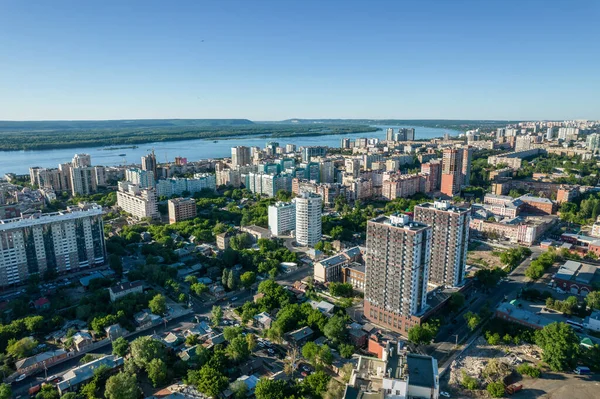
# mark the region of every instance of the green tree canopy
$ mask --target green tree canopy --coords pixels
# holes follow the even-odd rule
[[[545,326],[542,330],[538,330],[535,335],[536,344],[543,350],[543,360],[549,365],[552,370],[559,371],[568,370],[574,368],[577,362],[580,349],[580,344],[579,339],[571,327],[565,323],[560,323],[556,322]]]

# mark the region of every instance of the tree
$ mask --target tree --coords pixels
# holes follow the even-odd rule
[[[120,337],[118,338],[112,342],[112,353],[117,356],[123,357],[128,353],[129,347],[129,343],[124,337]]]
[[[336,315],[331,317],[325,326],[323,330],[324,335],[328,338],[335,342],[343,342],[346,336],[346,324],[345,320],[342,316]]]
[[[111,254],[110,256],[109,254],[109,265],[110,267],[115,273],[118,277],[122,276],[123,272],[123,266],[121,257],[115,254]]]
[[[0,399],[11,399],[12,397],[12,390],[10,385],[5,383],[1,383],[0,386]]]
[[[254,284],[256,280],[256,275],[255,273],[251,271],[247,271],[240,276],[240,280],[243,287],[247,289],[248,288]]]
[[[148,306],[152,313],[163,316],[166,312],[166,298],[161,294],[157,294],[150,300]]]
[[[588,307],[592,309],[600,309],[600,291],[592,291],[585,297],[585,301]]]
[[[238,380],[236,381],[230,385],[230,389],[233,393],[233,395],[234,399],[245,399],[247,396],[248,392],[248,388],[245,382],[243,381]]]
[[[486,389],[492,398],[500,398],[504,397],[505,393],[505,388],[503,383],[499,381],[497,382],[491,382],[487,385]]]
[[[339,352],[343,358],[351,358],[353,354],[355,349],[354,345],[343,343],[339,345]]]
[[[223,311],[221,307],[215,304],[212,308],[211,315],[211,319],[212,325],[216,327],[220,324],[223,317]]]
[[[17,341],[15,338],[9,340],[6,349],[7,354],[16,360],[24,358],[30,355],[37,345],[37,341],[30,337],[25,337]]]
[[[251,334],[247,334],[245,338],[247,343],[248,349],[251,352],[255,349],[257,345],[257,341],[255,335],[250,333]]]
[[[39,391],[35,397],[37,399],[59,399],[60,395],[58,391],[53,385],[48,384],[43,386],[42,386],[40,391]]]
[[[286,391],[287,385],[285,381],[281,380],[272,380],[261,378],[258,382],[255,388],[255,393],[256,399],[287,399]]]
[[[465,296],[460,292],[455,292],[451,294],[449,301],[449,306],[451,311],[454,312],[458,311],[460,309],[464,306],[465,302]]]
[[[154,387],[156,387],[166,382],[167,376],[167,364],[162,360],[157,358],[151,360],[148,364],[146,368],[148,375],[148,377],[152,383]]]
[[[329,291],[332,296],[340,297],[351,297],[353,294],[353,288],[351,284],[349,283],[341,283],[331,282],[329,285]]]
[[[221,392],[227,388],[229,379],[216,369],[205,364],[200,370],[188,370],[187,383],[195,386],[201,393],[216,398]]]
[[[79,395],[75,392],[67,392],[61,396],[61,399],[80,399],[80,395]]]
[[[229,344],[226,349],[226,352],[230,359],[235,362],[239,362],[246,359],[250,355],[250,351],[248,349],[248,344],[244,336],[239,335],[235,337]]]
[[[156,340],[149,336],[143,336],[136,339],[131,343],[130,350],[131,356],[135,364],[140,368],[145,368],[152,360],[156,358],[165,360],[166,356],[166,350],[164,345],[160,341]]]
[[[198,282],[191,285],[190,288],[197,296],[199,296],[203,293],[208,291],[208,287],[204,284]]]
[[[237,279],[235,273],[231,272],[230,271],[227,282],[227,286],[230,290],[234,290],[237,289]]]
[[[327,386],[331,377],[324,372],[319,370],[314,372],[314,373],[307,376],[305,380],[306,385],[308,385],[315,396],[319,396],[319,395],[327,390]]]
[[[228,326],[223,329],[224,338],[228,341],[232,341],[235,338],[241,335],[243,331],[243,329],[240,325],[240,327],[230,326]]]
[[[543,360],[549,365],[552,370],[560,371],[574,368],[577,362],[580,349],[580,343],[578,337],[570,326],[565,323],[554,322],[546,326],[541,330],[536,331],[535,336],[536,343],[543,351]]]
[[[471,331],[475,330],[481,321],[481,320],[480,316],[474,313],[469,311],[463,316],[466,321],[468,326]]]
[[[137,384],[137,380],[135,375],[124,372],[120,372],[110,377],[109,377],[106,383],[104,395],[108,399],[137,399],[142,395]]]
[[[185,277],[184,281],[189,284],[192,285],[198,282],[197,276],[189,275]]]
[[[425,345],[431,343],[433,339],[437,333],[437,329],[432,325],[428,323],[424,323],[422,326],[416,325],[410,328],[408,332],[408,337],[410,341],[418,345],[421,344]]]
[[[85,397],[88,399],[97,399],[97,393],[98,389],[97,382],[94,378],[90,382],[84,385],[80,388],[80,393]]]
[[[528,364],[522,364],[517,367],[517,371],[521,374],[523,375],[527,375],[533,378],[539,378],[541,375],[541,371],[538,367],[532,366]]]
[[[461,385],[467,389],[472,390],[478,389],[479,385],[478,380],[470,376],[463,370],[462,371],[462,376]]]

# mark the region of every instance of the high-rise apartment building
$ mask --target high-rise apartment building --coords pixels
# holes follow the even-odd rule
[[[466,187],[470,185],[471,166],[473,151],[473,147],[467,146],[462,149],[462,154],[461,185],[462,187]]]
[[[430,175],[431,177],[430,181],[432,185],[427,189],[426,187],[426,192],[432,192],[440,189],[441,183],[442,162],[439,160],[432,160],[428,162],[421,164],[421,172]]]
[[[300,245],[312,247],[322,239],[322,199],[321,195],[305,192],[299,197],[293,199],[296,209],[296,240]]]
[[[341,148],[344,149],[350,149],[351,147],[351,139],[347,138],[343,138],[341,141]]]
[[[414,208],[414,220],[421,223],[431,226],[432,232],[430,269],[429,276],[429,282],[450,287],[460,286],[464,281],[469,235],[469,221],[470,209],[460,208],[451,205],[450,201],[435,201],[437,202],[420,204]]]
[[[350,174],[354,177],[358,177],[360,173],[360,165],[361,163],[359,158],[346,158],[344,162],[345,162],[345,167],[346,173]]]
[[[395,141],[414,141],[415,135],[415,129],[413,128],[400,128],[396,134],[394,136]]]
[[[367,222],[366,274],[364,310],[365,316],[376,324],[381,325],[405,335],[411,327],[420,322],[420,317],[426,308],[426,300],[431,244],[431,227],[417,222],[412,222],[407,215],[379,216]]]
[[[310,162],[313,157],[325,157],[327,153],[327,147],[317,146],[308,146],[306,147],[302,147],[301,150],[301,154],[302,162]]]
[[[294,153],[296,150],[296,145],[294,144],[286,144],[285,151],[287,153]]]
[[[463,167],[462,163],[463,159],[463,154],[461,149],[452,148],[448,148],[443,151],[442,165],[442,169],[441,192],[449,197],[453,197],[460,192],[462,181],[462,173]]]
[[[236,147],[232,147],[231,151],[232,167],[237,168],[235,167],[240,167],[252,164],[251,151],[250,147],[242,146],[238,146]]]
[[[97,187],[96,174],[94,168],[90,166],[86,166],[84,167],[73,167],[70,169],[72,194],[73,196],[78,195],[89,195],[94,193],[97,191]]]
[[[72,207],[60,212],[44,214],[39,213],[31,214],[19,218],[0,220],[0,286],[4,286],[26,282],[28,277],[34,274],[42,275],[46,270],[54,270],[60,273],[64,272],[77,271],[81,268],[104,264],[106,255],[102,216],[102,207],[95,205],[81,208]]]
[[[152,171],[155,179],[158,179],[157,166],[157,162],[156,157],[154,153],[154,149],[150,154],[143,156],[142,155],[141,162],[142,170],[148,171]]]
[[[318,162],[320,170],[320,174],[319,183],[333,183],[335,180],[335,173],[336,169],[335,168],[333,159],[322,159]]]
[[[168,207],[169,223],[173,224],[183,220],[195,218],[197,214],[197,209],[195,200],[191,198],[176,198],[168,200]]]
[[[72,160],[72,166],[75,167],[88,167],[92,166],[91,161],[91,156],[88,154],[75,154],[74,158]]]
[[[553,129],[552,127],[548,127],[546,133],[545,139],[548,140],[552,140],[554,138]]]
[[[285,202],[277,202],[276,204],[268,207],[268,222],[269,228],[273,236],[287,235],[296,228],[296,206],[294,202],[287,203]]]
[[[119,182],[118,185],[119,189],[117,192],[117,205],[122,209],[138,219],[149,217],[150,218],[159,217],[156,193],[154,189],[139,188],[139,186],[126,182]]]
[[[586,139],[586,147],[594,154],[598,153],[600,149],[600,134],[596,133],[595,133],[588,135]]]
[[[394,132],[393,128],[388,128],[386,131],[386,141],[394,141]]]
[[[506,135],[506,129],[504,128],[497,128],[496,137],[497,138],[505,137]]]
[[[135,168],[125,170],[125,179],[133,184],[140,186],[140,188],[153,188],[156,186],[154,172],[151,170],[146,170]]]

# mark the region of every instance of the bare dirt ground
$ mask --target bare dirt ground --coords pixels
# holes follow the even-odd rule
[[[514,398],[575,399],[593,399],[600,398],[600,375],[581,376],[571,373],[558,373],[550,371],[541,364],[541,353],[535,345],[502,345],[494,346],[488,345],[484,338],[480,337],[473,345],[453,362],[449,371],[441,380],[441,390],[448,391],[453,398],[488,398],[489,394],[484,389],[471,391],[464,389],[461,385],[463,372],[477,380],[483,389],[486,384],[484,371],[489,362],[497,362],[502,363],[512,370],[524,362],[529,362],[542,368],[542,376],[537,379],[519,375],[515,372],[508,378],[510,383],[523,386],[522,390],[508,397]]]
[[[495,251],[501,252],[501,250],[493,248],[493,247],[486,243],[477,243],[479,244],[475,249],[469,250],[467,260],[467,264],[487,269],[491,269],[495,267],[503,267],[503,266],[498,256],[492,253]]]

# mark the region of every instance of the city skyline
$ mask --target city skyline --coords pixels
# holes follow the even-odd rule
[[[399,118],[524,120],[539,119],[598,119],[598,102],[594,95],[600,87],[594,71],[599,55],[592,51],[600,32],[596,24],[575,24],[569,29],[547,21],[574,21],[599,15],[597,1],[553,2],[551,8],[534,1],[523,2],[517,7],[507,6],[506,2],[434,2],[430,4],[403,2],[322,2],[283,3],[270,1],[213,3],[182,2],[176,9],[166,4],[105,2],[102,6],[61,1],[50,4],[6,3],[0,6],[0,32],[5,39],[0,49],[8,61],[0,64],[0,74],[6,77],[0,97],[0,120],[90,120],[168,118],[247,118],[253,120],[281,120],[293,118]]]

